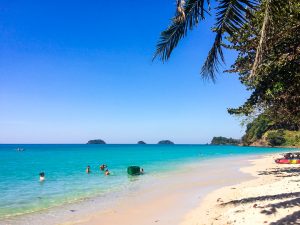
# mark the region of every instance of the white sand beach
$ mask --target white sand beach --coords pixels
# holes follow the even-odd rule
[[[247,224],[251,225],[256,224],[270,224],[274,225],[291,224],[300,224],[300,193],[299,191],[300,183],[299,175],[300,169],[299,165],[282,165],[274,163],[274,160],[282,155],[277,154],[272,154],[252,161],[250,167],[241,168],[241,171],[252,175],[255,179],[231,186],[224,187],[213,192],[206,196],[199,207],[187,214],[181,225],[203,225],[207,224],[212,225],[237,224]]]

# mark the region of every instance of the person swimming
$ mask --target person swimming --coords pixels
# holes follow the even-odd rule
[[[110,175],[110,173],[108,169],[105,170],[105,174],[106,176]]]
[[[42,172],[38,175],[40,176],[39,179],[41,182],[45,180],[45,174],[46,173]]]
[[[86,173],[90,173],[91,172],[89,164],[86,169]]]
[[[105,168],[107,168],[107,165],[103,164],[100,166],[100,170],[104,171]]]

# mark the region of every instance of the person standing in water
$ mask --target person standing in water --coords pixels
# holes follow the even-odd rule
[[[106,169],[105,174],[106,176],[110,175],[110,173],[108,169]]]
[[[104,171],[105,168],[107,168],[107,165],[103,164],[100,166],[100,170]]]
[[[86,169],[86,173],[90,173],[91,172],[89,164]]]
[[[38,175],[41,176],[39,178],[40,182],[43,182],[45,179],[45,174],[46,173],[42,172]]]
[[[144,174],[144,169],[142,167],[140,170],[140,174]]]

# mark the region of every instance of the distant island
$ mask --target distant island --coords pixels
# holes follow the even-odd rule
[[[241,140],[238,139],[228,138],[220,136],[218,137],[213,137],[212,142],[211,140],[211,145],[239,145],[241,144]]]
[[[172,141],[168,140],[162,140],[157,143],[159,144],[168,144],[166,145],[174,144]]]
[[[143,141],[138,141],[137,144],[147,144]]]
[[[100,139],[93,139],[95,140],[90,140],[86,143],[89,144],[106,144],[106,142]]]

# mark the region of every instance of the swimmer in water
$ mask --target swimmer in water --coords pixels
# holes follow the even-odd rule
[[[86,169],[86,173],[90,173],[91,172],[89,164]]]
[[[108,169],[106,169],[105,174],[106,176],[110,175],[110,173]]]
[[[41,182],[45,180],[45,174],[46,173],[42,172],[38,175],[41,176],[39,178]]]
[[[104,171],[105,167],[106,168],[108,167],[104,164],[103,163],[100,167],[100,170]]]

